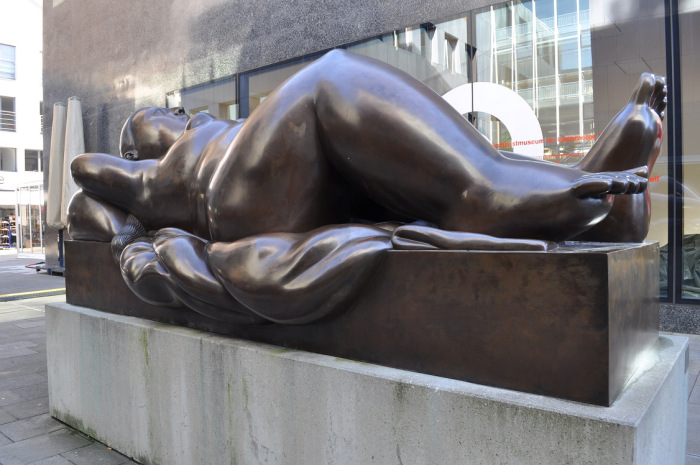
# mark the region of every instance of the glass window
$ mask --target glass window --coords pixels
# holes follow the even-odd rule
[[[683,222],[682,251],[683,260],[682,267],[682,298],[700,299],[700,90],[697,85],[697,77],[700,72],[700,42],[697,37],[700,32],[700,3],[688,1],[679,1],[680,61],[681,103],[680,110],[682,125],[682,185],[676,181],[674,186],[682,197],[682,205],[678,205],[678,210],[682,208]]]
[[[25,171],[31,171],[38,172],[42,171],[41,161],[42,157],[42,151],[38,150],[25,150]]]
[[[15,79],[15,47],[10,45],[0,44],[0,79]]]
[[[0,131],[16,131],[16,124],[15,101],[15,97],[8,97],[0,96]]]
[[[300,70],[320,56],[320,54],[300,59],[291,63],[286,63],[247,73],[241,76],[241,117],[247,117],[262,103],[272,91],[288,78]]]
[[[0,147],[0,171],[16,171],[16,148],[10,148]]]
[[[234,77],[226,79],[204,85],[191,88],[169,95],[167,101],[168,107],[183,106],[189,115],[193,115],[197,113],[208,113],[215,117],[234,120],[238,118],[238,108],[236,96],[236,81]]]
[[[471,61],[476,52],[470,44],[468,36],[468,22],[466,18],[459,18],[454,20],[438,23],[425,23],[417,27],[407,28],[400,32],[409,38],[413,46],[404,48],[390,39],[394,34],[387,34],[374,39],[363,41],[346,47],[349,51],[377,59],[400,69],[415,77],[441,95],[456,87],[469,82],[469,76],[472,70]]]

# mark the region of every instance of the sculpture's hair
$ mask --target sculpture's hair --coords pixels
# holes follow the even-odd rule
[[[140,158],[136,145],[135,138],[132,127],[134,117],[143,110],[147,109],[147,106],[136,110],[126,121],[122,128],[120,136],[120,156],[124,158],[136,160]]]

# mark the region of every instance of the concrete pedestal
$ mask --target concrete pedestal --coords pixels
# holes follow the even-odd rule
[[[640,367],[611,407],[596,406],[485,386],[214,335],[201,331],[64,304],[47,305],[47,342],[50,406],[52,415],[145,464],[411,464],[660,464],[684,464],[687,406],[687,338],[661,335],[653,348],[641,353]]]

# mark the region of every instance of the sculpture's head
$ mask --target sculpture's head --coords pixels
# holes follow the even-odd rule
[[[188,119],[187,115],[182,107],[172,108],[142,108],[133,113],[123,126],[120,139],[120,156],[130,160],[147,159],[154,159],[162,157],[179,137],[184,133]]]

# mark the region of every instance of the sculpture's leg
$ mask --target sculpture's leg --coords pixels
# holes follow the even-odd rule
[[[657,77],[649,73],[643,73],[633,93],[629,102],[613,119],[603,131],[591,149],[581,161],[575,167],[587,172],[620,171],[628,170],[640,166],[648,166],[650,171],[660,151],[663,130],[661,124],[666,104],[666,89],[665,80],[661,77]]]
[[[313,85],[313,100],[324,152],[335,168],[353,185],[358,186],[373,200],[405,215],[430,221],[445,229],[483,233],[497,236],[561,240],[583,231],[602,219],[608,213],[611,201],[606,195],[644,190],[646,181],[633,180],[632,175],[583,174],[578,170],[551,164],[505,158],[459,114],[435,93],[413,78],[389,66],[357,55],[335,51],[308,67],[285,84],[290,85],[298,80],[308,86]]]
[[[662,137],[662,120],[666,103],[666,88],[664,79],[644,72],[629,103],[609,124],[586,156],[576,167],[586,171],[600,171],[625,170],[646,164],[650,172],[661,149]],[[577,240],[609,241],[614,242],[639,242],[644,240],[648,232],[650,217],[650,193],[647,191],[640,194],[616,197],[611,211],[602,222],[575,238]]]

